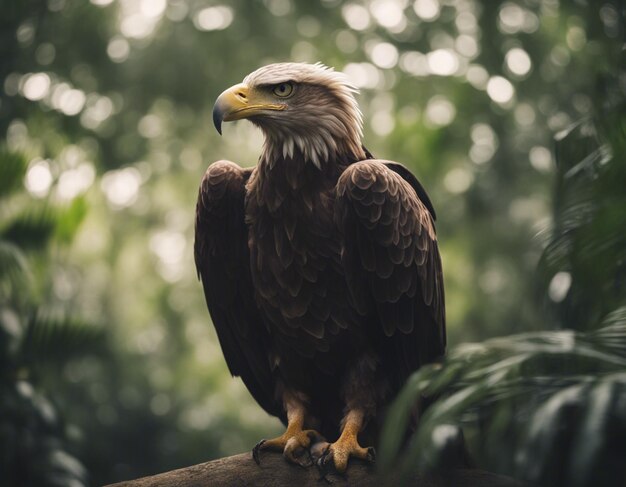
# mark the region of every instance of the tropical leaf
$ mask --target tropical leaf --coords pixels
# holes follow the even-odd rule
[[[0,240],[0,282],[8,280],[12,287],[17,287],[21,286],[28,287],[24,284],[30,279],[30,269],[25,256],[19,247],[10,242]]]
[[[56,226],[56,236],[62,241],[68,243],[71,241],[78,228],[86,216],[88,207],[85,199],[83,196],[74,198],[68,206],[60,211]]]
[[[63,437],[63,424],[52,403],[29,382],[24,379],[13,382],[0,382],[0,416],[3,420],[0,429],[0,444],[12,447],[0,449],[0,467],[2,467],[2,485],[33,487],[52,487],[71,486],[82,487],[87,485],[87,472],[80,462],[67,451]]]
[[[554,203],[554,224],[552,236],[542,256],[539,269],[543,276],[545,288],[557,273],[566,272],[572,280],[563,301],[554,305],[563,326],[580,330],[588,329],[598,323],[602,316],[626,303],[626,224],[626,193],[624,189],[626,182],[626,166],[622,159],[626,144],[626,102],[622,95],[613,98],[602,116],[595,119],[585,119],[558,135],[555,148],[558,172]]]
[[[25,212],[11,220],[0,232],[0,238],[26,250],[39,250],[45,248],[54,234],[59,216],[59,212],[47,205],[28,208]]]
[[[530,481],[545,485],[562,486],[614,485],[617,479],[624,478],[623,458],[626,453],[626,412],[624,406],[626,399],[626,373],[622,372],[572,385],[552,395],[530,418],[527,436],[517,455],[518,474]]]
[[[13,192],[22,188],[23,180],[26,171],[27,163],[22,155],[14,152],[10,152],[5,148],[0,147],[0,198],[4,198],[8,196]]]
[[[490,437],[497,436],[504,430],[516,429],[520,438],[524,436],[523,431],[530,425],[526,446],[516,452],[514,442],[508,442],[510,458],[518,458],[519,473],[531,481],[547,481],[546,485],[574,485],[557,483],[545,477],[561,470],[555,468],[555,462],[574,468],[570,457],[584,458],[591,466],[596,465],[587,457],[597,450],[584,450],[582,442],[577,450],[567,451],[560,444],[572,442],[577,427],[584,428],[582,416],[568,417],[569,411],[588,411],[589,421],[622,415],[626,397],[626,389],[620,385],[626,378],[622,371],[626,369],[626,309],[620,309],[607,319],[608,325],[592,333],[578,333],[570,331],[540,332],[495,339],[476,345],[463,345],[452,352],[443,367],[424,367],[413,376],[389,412],[390,420],[386,423],[381,442],[381,468],[396,466],[393,460],[402,451],[398,466],[407,473],[417,467],[434,469],[444,462],[448,438],[455,438],[454,426],[468,424],[464,418],[493,417],[515,404],[518,415],[511,415],[496,428],[492,428],[481,443],[488,443]],[[403,434],[397,434],[406,428],[417,397],[426,393],[441,397],[429,407],[420,420],[420,426],[407,445],[402,445]],[[600,384],[610,384],[615,398],[609,403],[613,406],[600,414],[599,402],[607,387]],[[563,423],[577,420],[578,426]],[[551,455],[553,451],[568,458]],[[569,436],[564,437],[560,430],[565,430]]]
[[[47,314],[40,311],[28,323],[21,349],[21,353],[24,363],[37,367],[41,366],[46,363],[57,361],[66,361],[72,357],[86,353],[92,353],[102,348],[104,333],[103,329],[79,319]]]
[[[0,232],[0,238],[26,250],[39,250],[45,248],[53,238],[66,243],[70,241],[87,213],[87,205],[84,197],[79,197],[72,200],[70,204],[65,207],[56,207],[49,204],[31,206],[22,213],[11,220]]]

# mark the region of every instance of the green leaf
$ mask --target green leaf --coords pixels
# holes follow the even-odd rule
[[[551,485],[559,485],[557,479],[562,475],[554,468],[559,465],[563,466],[568,458],[577,419],[581,405],[589,388],[589,384],[580,384],[562,390],[550,397],[534,414],[530,422],[526,446],[518,456],[518,462],[519,470],[524,472],[524,477],[530,481],[548,480]]]
[[[0,236],[4,239],[23,249],[32,250],[40,250],[46,247],[51,239],[54,235],[59,215],[58,211],[48,206],[29,208],[19,216],[15,218],[0,232]]]
[[[32,318],[28,324],[25,338],[22,344],[21,352],[25,362],[37,366],[50,362],[63,362],[75,356],[100,350],[104,335],[103,329],[78,319],[59,316],[51,316],[40,312]]]
[[[383,472],[389,472],[404,440],[405,433],[407,430],[411,413],[417,403],[419,395],[424,389],[428,382],[424,380],[423,376],[427,374],[426,369],[422,369],[409,378],[406,385],[403,389],[387,412],[384,427],[381,434],[380,447],[380,454],[377,460],[378,468]]]
[[[25,256],[18,246],[10,242],[0,240],[0,280],[8,280],[13,287],[25,286],[26,282],[30,279],[31,275],[29,266]]]
[[[426,367],[414,374],[390,409],[380,443],[381,467],[389,469],[396,465],[402,475],[406,475],[416,468],[434,468],[450,457],[451,448],[458,444],[458,435],[450,428],[473,421],[476,417],[485,418],[480,434],[483,442],[508,440],[505,444],[508,452],[499,449],[491,454],[504,458],[517,458],[523,476],[532,481],[540,481],[548,485],[559,485],[563,478],[550,477],[555,471],[560,472],[569,464],[574,433],[582,428],[582,413],[591,407],[589,418],[600,415],[616,417],[616,410],[603,409],[602,400],[605,389],[595,385],[626,369],[626,313],[621,308],[603,320],[608,325],[591,333],[577,333],[569,330],[529,333],[489,340],[479,344],[466,344],[452,351],[441,367]],[[414,410],[418,397],[430,394],[433,402],[421,418],[418,429],[406,444],[404,438],[410,412]],[[526,447],[515,451],[516,444],[512,439],[526,436]],[[579,455],[596,455],[591,445]],[[598,465],[590,458],[590,465]],[[592,430],[596,422],[587,427]]]
[[[72,200],[70,205],[61,211],[57,220],[56,234],[62,242],[69,243],[87,214],[88,207],[85,198],[81,196]]]
[[[23,155],[13,152],[7,151],[6,148],[0,148],[0,198],[5,198],[13,192],[23,187],[23,181],[26,171],[27,164]]]
[[[578,431],[577,437],[572,449],[569,471],[570,471],[568,485],[575,487],[583,487],[587,485],[609,485],[614,479],[619,478],[620,473],[614,467],[615,453],[624,448],[623,442],[626,437],[626,410],[623,406],[626,400],[626,374],[620,374],[602,380],[590,390],[586,400],[587,406]]]

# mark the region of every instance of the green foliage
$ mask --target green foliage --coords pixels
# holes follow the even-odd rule
[[[30,270],[26,261],[25,257],[18,246],[11,242],[4,241],[0,241],[0,285],[3,286],[3,294],[9,291],[8,287],[12,284],[19,284],[20,286],[27,286],[28,280],[30,276]]]
[[[0,317],[0,444],[12,446],[3,449],[0,458],[3,486],[49,486],[86,485],[87,473],[84,467],[68,450],[63,423],[52,403],[37,387],[40,372],[52,364],[62,364],[73,355],[95,349],[102,339],[101,331],[78,320],[45,316],[35,289],[32,267],[33,251],[43,252],[50,246],[56,233],[69,242],[78,225],[84,204],[71,205],[69,210],[61,210],[47,205],[43,211],[27,202],[22,215],[17,217],[4,215],[0,222]],[[23,157],[0,148],[0,204],[9,205],[12,197],[19,198],[24,205],[22,181],[25,170]],[[64,231],[55,232],[58,227]]]
[[[556,303],[556,318],[563,327],[587,331],[560,330],[521,334],[488,340],[482,343],[461,345],[451,352],[444,364],[421,369],[410,380],[390,411],[382,440],[381,466],[388,469],[397,464],[407,473],[417,466],[424,468],[438,468],[446,465],[450,449],[459,446],[460,426],[465,425],[470,444],[483,464],[539,485],[555,487],[568,486],[621,485],[626,476],[623,460],[626,454],[626,296],[623,289],[626,258],[626,194],[624,190],[626,171],[621,151],[626,139],[624,101],[617,97],[601,110],[603,124],[587,120],[558,135],[557,152],[558,174],[553,233],[541,260],[541,274],[553,280],[546,280],[544,288]],[[433,402],[420,419],[418,428],[403,451],[402,431],[407,428],[411,410],[420,398],[430,398]],[[564,290],[554,284],[557,273],[567,277]]]
[[[0,237],[4,241],[12,243],[22,248],[26,248],[30,250],[40,250],[45,248],[53,237],[62,242],[69,243],[86,214],[87,209],[85,199],[80,197],[72,200],[68,207],[51,206],[47,203],[39,204],[32,204],[11,219],[0,231]]]
[[[24,363],[34,367],[43,367],[66,362],[75,357],[89,353],[93,353],[104,347],[104,335],[102,329],[78,319],[63,317],[43,316],[39,313],[28,322],[22,342],[20,352]]]
[[[567,295],[557,306],[557,313],[561,318],[563,326],[578,329],[587,329],[609,312],[626,301],[626,234],[624,230],[626,226],[626,193],[623,188],[626,181],[626,166],[624,159],[626,132],[625,101],[612,100],[613,106],[608,110],[602,110],[602,124],[596,125],[590,120],[584,120],[559,135],[556,146],[558,166],[558,182],[555,194],[555,210],[553,236],[543,254],[540,266],[547,283],[558,272],[567,272],[571,279],[571,286]]]
[[[409,382],[391,410],[381,443],[381,467],[389,469],[398,462],[407,473],[416,467],[435,468],[444,466],[450,442],[457,439],[456,425],[466,425],[473,445],[480,453],[478,458],[495,469],[544,485],[610,485],[600,481],[623,475],[621,461],[615,464],[616,450],[623,453],[626,418],[623,402],[626,396],[626,308],[622,308],[607,318],[608,325],[588,334],[569,331],[540,332],[492,339],[482,343],[462,345],[450,354],[443,367],[433,366],[421,369]],[[420,396],[438,398],[421,417],[418,430],[405,448],[400,433],[407,428],[411,410]]]
[[[2,467],[3,485],[12,486],[64,487],[69,485],[82,486],[87,485],[87,472],[78,460],[68,452],[64,439],[63,425],[53,404],[43,395],[35,391],[30,382],[25,380],[9,381],[4,378],[0,384],[0,442],[4,445],[11,445],[11,448],[2,448],[0,455],[0,466]]]
[[[2,231],[1,236],[4,241],[10,242],[21,248],[27,248],[30,250],[40,250],[45,248],[54,234],[55,226],[55,220],[58,215],[52,208],[45,207],[31,207],[24,213],[14,218]]]
[[[0,197],[5,197],[13,192],[22,189],[22,182],[26,172],[26,160],[21,154],[9,152],[4,148],[0,148],[0,161],[2,161],[2,177],[0,180]]]

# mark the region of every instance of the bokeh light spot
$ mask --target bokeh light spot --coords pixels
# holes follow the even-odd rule
[[[159,136],[162,132],[162,123],[160,118],[156,115],[152,114],[145,115],[147,116],[142,117],[138,124],[138,131],[143,137],[148,138],[154,138]]]
[[[454,51],[447,49],[438,49],[427,54],[428,65],[432,73],[441,76],[448,76],[454,74],[457,70],[459,66],[458,57]]]
[[[443,184],[448,191],[453,194],[459,194],[463,193],[469,189],[474,179],[473,173],[466,168],[457,167],[451,170],[444,176]]]
[[[120,24],[120,32],[126,37],[138,39],[142,39],[147,37],[154,31],[155,25],[155,21],[139,13],[135,13],[124,17],[123,18]]]
[[[309,16],[305,16],[298,19],[296,26],[299,33],[304,36],[311,38],[315,37],[319,34],[321,30],[321,26],[319,21],[315,17]]]
[[[392,132],[395,126],[395,120],[391,113],[385,110],[379,110],[372,115],[371,122],[372,129],[378,136],[386,136]]]
[[[35,57],[38,63],[42,65],[50,65],[54,61],[56,54],[56,50],[53,44],[49,43],[43,43],[36,49]]]
[[[493,156],[498,146],[498,137],[490,125],[482,123],[476,123],[471,128],[471,137],[473,144],[469,152],[470,159],[476,164],[483,164],[489,161]]]
[[[503,105],[507,104],[512,100],[515,93],[513,85],[506,79],[500,76],[492,76],[487,83],[487,93],[492,100],[497,103]]]
[[[137,199],[141,183],[141,175],[137,169],[132,167],[107,172],[102,176],[101,187],[109,203],[113,209],[121,209],[132,205]]]
[[[572,275],[568,272],[557,272],[552,279],[549,285],[548,294],[552,301],[558,303],[563,301],[567,295],[571,286],[572,280]]]
[[[194,24],[198,29],[203,31],[222,30],[228,28],[234,19],[234,14],[232,8],[225,6],[215,6],[206,8],[199,11],[194,18]]]
[[[355,35],[351,32],[347,30],[340,30],[337,34],[335,43],[341,52],[348,54],[354,53],[358,47],[358,40]]]
[[[87,190],[93,183],[95,179],[95,169],[91,163],[83,163],[74,169],[67,170],[60,175],[56,189],[59,198],[65,200],[70,200]]]
[[[116,36],[109,41],[107,48],[107,53],[110,59],[115,62],[119,63],[123,62],[128,58],[130,51],[130,46],[127,40],[120,36]]]
[[[370,6],[370,11],[378,24],[385,28],[394,30],[405,24],[405,20],[402,2],[395,0],[373,0]]]
[[[537,30],[539,26],[539,19],[535,14],[514,3],[506,2],[500,9],[498,20],[498,27],[501,32],[508,34],[514,34],[520,32],[531,33]]]
[[[48,93],[50,89],[51,83],[50,77],[45,73],[34,73],[32,74],[25,75],[22,81],[22,86],[21,90],[24,97],[32,101],[42,100]]]
[[[150,249],[159,259],[160,263],[158,270],[162,277],[170,282],[178,281],[182,276],[183,269],[182,263],[186,247],[186,241],[184,235],[177,231],[166,230],[155,233],[150,240]]]
[[[427,21],[432,21],[436,20],[439,16],[440,12],[440,5],[438,0],[416,0],[413,5],[413,8],[417,16],[421,19]]]
[[[530,104],[526,103],[521,103],[516,106],[514,113],[515,121],[520,125],[525,126],[530,126],[534,124],[536,117],[534,108]]]
[[[430,73],[426,56],[420,52],[414,51],[410,51],[402,54],[400,58],[400,68],[404,71],[415,76],[425,77]]]
[[[426,119],[432,125],[436,127],[440,127],[448,125],[453,121],[456,115],[456,108],[448,99],[440,95],[438,95],[431,98],[427,104],[425,111]]]
[[[549,149],[545,147],[541,146],[535,146],[530,150],[529,155],[529,159],[531,164],[533,168],[540,172],[545,173],[550,172],[553,166],[552,159],[552,155]]]
[[[458,37],[455,41],[455,48],[460,54],[469,59],[473,59],[479,54],[480,50],[479,45],[476,39],[469,35],[463,34]]]
[[[399,55],[397,49],[392,43],[382,42],[376,44],[371,50],[370,56],[373,62],[378,66],[385,69],[393,68],[397,64]]]
[[[525,76],[531,70],[532,64],[530,57],[526,51],[520,48],[512,48],[506,53],[505,59],[506,67],[511,73],[520,77]]]
[[[292,5],[290,0],[263,0],[266,6],[273,16],[284,16],[290,13],[292,9]]]
[[[84,92],[80,90],[76,89],[69,89],[62,94],[59,99],[58,107],[65,115],[72,116],[77,114],[83,109],[86,100],[86,96]]]
[[[364,7],[357,4],[351,3],[343,6],[342,11],[342,15],[347,24],[353,29],[358,30],[366,30],[370,25],[371,20],[368,10]]]
[[[566,41],[569,48],[574,51],[579,51],[583,49],[587,42],[586,33],[584,29],[578,26],[573,26],[568,29],[566,37]]]
[[[167,4],[166,0],[141,0],[140,6],[140,10],[143,15],[147,17],[157,18],[163,15]]]
[[[35,197],[42,198],[48,194],[53,181],[50,165],[48,160],[35,159],[30,163],[26,174],[24,183],[27,190]]]
[[[482,90],[486,89],[487,84],[489,80],[489,75],[487,71],[482,65],[473,64],[469,66],[465,75],[468,81],[474,88]]]
[[[358,88],[375,88],[378,84],[380,80],[380,75],[378,69],[373,65],[369,63],[349,63],[344,67],[343,71]]]

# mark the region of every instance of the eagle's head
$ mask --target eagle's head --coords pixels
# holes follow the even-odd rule
[[[264,152],[261,158],[271,164],[278,156],[287,159],[302,158],[313,163],[320,169],[327,160],[358,159],[366,158],[361,144],[362,130],[362,116],[354,96],[357,90],[345,75],[321,64],[293,63],[278,63],[263,67],[246,76],[243,82],[224,91],[216,100],[213,112],[214,125],[220,134],[222,122],[247,118],[261,129],[265,136]]]

